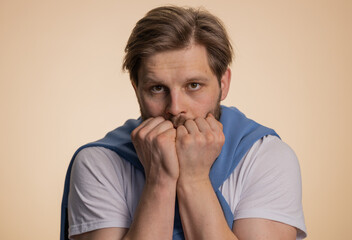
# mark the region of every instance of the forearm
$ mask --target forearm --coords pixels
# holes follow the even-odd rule
[[[123,240],[134,239],[143,240],[172,239],[174,218],[174,214],[176,191],[176,182],[169,182],[166,184],[152,184],[146,183],[136,211],[132,225]]]
[[[195,239],[199,240],[204,239],[225,239],[237,240],[236,237],[228,226],[220,204],[212,187],[210,180],[206,179],[207,180],[200,181],[193,183],[180,181],[177,186],[177,192],[180,215],[186,239]]]

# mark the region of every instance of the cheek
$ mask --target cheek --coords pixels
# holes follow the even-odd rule
[[[213,112],[213,111],[216,107],[219,100],[219,95],[217,94],[209,94],[207,95],[202,95],[201,97],[199,96],[192,106],[193,111],[191,112],[195,113],[196,116],[206,116],[209,112]]]
[[[143,110],[148,113],[148,115],[152,116],[153,117],[159,116],[163,114],[164,104],[162,101],[156,101],[148,99],[143,99],[141,103],[142,103]]]

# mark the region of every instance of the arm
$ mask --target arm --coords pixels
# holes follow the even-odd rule
[[[131,137],[139,158],[145,169],[146,180],[140,200],[134,216],[134,219],[129,229],[117,228],[106,228],[93,231],[79,235],[74,238],[80,240],[87,239],[91,240],[100,239],[108,240],[127,239],[171,239],[173,230],[175,200],[176,196],[176,183],[178,176],[178,163],[176,154],[175,143],[176,132],[171,122],[167,121],[160,117],[153,119],[149,119],[144,122],[132,132]]]
[[[298,239],[302,239],[306,236],[301,200],[302,196],[301,189],[301,181],[300,170],[298,160],[295,154],[289,146],[276,137],[268,136],[256,142],[249,151],[245,160],[238,170],[239,177],[237,180],[236,187],[241,195],[238,201],[235,211],[235,219],[233,229],[238,239],[245,234],[255,239],[255,233],[261,236],[268,236],[272,239],[296,239],[296,234]],[[235,194],[236,190],[231,194]]]
[[[229,239],[238,240],[231,231],[231,230],[228,226],[217,198],[211,184],[210,180],[206,178],[206,180],[188,184],[179,184],[177,188],[178,200],[182,222],[186,239],[222,239],[226,240]]]
[[[220,205],[214,191],[209,178],[209,172],[212,165],[218,155],[219,155],[225,139],[222,130],[221,124],[211,115],[204,119],[198,118],[194,120],[187,120],[184,126],[178,127],[177,132],[176,146],[178,158],[180,163],[180,175],[177,186],[177,193],[181,219],[186,239],[237,239],[231,231],[227,224]]]
[[[296,240],[297,231],[295,228],[286,224],[266,219],[254,218],[249,218],[245,219],[236,220],[233,227],[233,231],[236,236],[240,239],[251,240]]]
[[[74,236],[73,237],[72,239],[77,240],[92,240],[96,239],[111,240],[122,239],[125,234],[127,233],[128,229],[126,228],[119,228],[116,227],[112,228],[106,228],[100,229]]]
[[[186,239],[233,239],[248,240],[269,239],[273,240],[278,239],[294,240],[296,237],[296,229],[288,225],[270,220],[254,218],[242,219],[236,221],[231,232],[226,222],[221,208],[208,177],[211,165],[220,152],[219,147],[223,146],[223,139],[221,127],[217,121],[212,117],[207,116],[206,121],[196,119],[192,124],[189,120],[184,127],[179,127],[177,134],[176,148],[180,163],[180,176],[177,187],[177,191],[181,217],[185,233]]]
[[[140,160],[144,167],[146,177],[146,181],[140,201],[132,225],[124,239],[171,239],[173,231],[174,213],[176,194],[176,183],[179,172],[175,145],[176,131],[170,121],[166,121],[161,117],[147,119],[137,128],[131,133],[132,140]]]

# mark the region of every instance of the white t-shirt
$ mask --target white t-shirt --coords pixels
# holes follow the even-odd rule
[[[220,186],[220,190],[227,201],[234,215],[234,219],[253,218],[263,218],[281,222],[297,228],[297,239],[303,239],[306,235],[306,231],[301,200],[301,178],[299,164],[295,154],[288,145],[275,136],[266,136],[255,143],[245,155],[229,178]],[[129,162],[124,160],[111,150],[101,147],[91,147],[81,150],[77,155],[72,168],[68,202],[69,236],[75,235],[94,230],[109,227],[116,227],[129,228],[142,192],[145,180],[143,174],[132,166]]]

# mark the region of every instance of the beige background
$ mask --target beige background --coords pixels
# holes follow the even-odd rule
[[[127,74],[120,71],[124,46],[134,24],[149,9],[171,1],[154,0],[142,1],[96,1],[0,0],[0,190],[0,231],[1,239],[58,239],[60,206],[65,172],[70,159],[76,148],[85,143],[97,139],[129,118],[138,116],[138,106]],[[259,122],[274,128],[295,151],[300,160],[303,182],[303,201],[309,240],[350,239],[352,191],[351,163],[352,83],[352,0],[314,0],[284,1],[276,0],[222,1],[173,1],[174,4],[198,6],[203,5],[225,22],[236,49],[236,60],[232,67],[233,72],[232,87],[225,104],[234,105]]]

